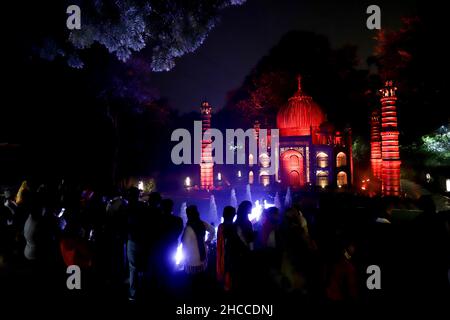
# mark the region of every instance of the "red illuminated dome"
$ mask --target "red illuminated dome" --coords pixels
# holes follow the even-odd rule
[[[310,127],[314,130],[318,128],[326,119],[326,118],[319,105],[315,103],[311,96],[306,95],[302,90],[301,85],[301,78],[299,75],[298,80],[298,90],[288,101],[288,103],[279,110],[277,116],[277,126],[280,132],[280,136],[303,136],[310,135]]]

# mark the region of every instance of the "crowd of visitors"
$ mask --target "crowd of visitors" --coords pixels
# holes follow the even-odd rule
[[[253,203],[242,201],[237,208],[225,206],[222,221],[215,230],[213,223],[204,220],[196,205],[189,205],[186,210],[187,220],[185,226],[181,217],[173,214],[174,202],[154,192],[144,196],[139,189],[115,190],[101,194],[88,188],[78,189],[63,182],[56,187],[42,185],[35,187],[24,181],[16,193],[7,188],[3,193],[0,208],[0,271],[20,261],[34,270],[57,270],[52,274],[64,273],[67,266],[78,265],[84,274],[83,287],[89,289],[94,284],[126,291],[130,301],[139,300],[156,292],[163,296],[175,296],[185,294],[191,297],[208,295],[275,296],[291,295],[300,299],[319,301],[385,301],[402,297],[442,297],[449,292],[448,274],[450,245],[448,213],[437,213],[431,200],[423,197],[417,204],[422,213],[406,222],[396,223],[393,218],[392,202],[387,199],[364,200],[371,202],[362,209],[355,204],[333,208],[332,198],[319,199],[314,205],[305,201],[298,201],[288,208],[271,207],[264,210],[259,221],[249,221]],[[367,286],[367,268],[372,264],[381,269],[381,290],[370,290]],[[183,258],[178,264],[175,257],[181,243]]]

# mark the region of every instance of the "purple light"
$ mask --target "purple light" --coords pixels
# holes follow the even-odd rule
[[[264,205],[264,209],[269,209],[267,208],[275,207],[275,204],[268,203],[267,200],[264,200],[263,203]]]
[[[255,206],[253,207],[251,212],[248,216],[249,220],[253,223],[255,223],[259,221],[261,217],[263,210],[275,206],[274,204],[269,203],[268,204],[266,200],[263,201],[263,205],[260,204],[259,200],[256,200],[255,202]]]
[[[183,248],[182,243],[180,243],[177,248],[176,252],[174,256],[174,258],[176,266],[179,266],[182,262],[184,260],[184,256],[182,248]]]
[[[61,218],[63,215],[65,211],[65,207],[64,209],[63,207],[58,215],[58,218]]]
[[[262,212],[263,209],[258,200],[255,201],[255,205],[252,209],[251,212],[248,216],[249,220],[254,223],[258,221],[260,219]]]

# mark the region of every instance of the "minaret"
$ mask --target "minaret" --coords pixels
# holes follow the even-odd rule
[[[206,101],[201,104],[202,128],[202,147],[200,169],[200,189],[211,190],[214,188],[213,181],[213,165],[214,165],[212,157],[212,143],[211,139],[203,139],[205,131],[211,128],[211,118],[212,106]]]
[[[378,179],[381,180],[382,155],[381,148],[380,122],[380,116],[379,111],[380,110],[376,109],[372,112],[371,119],[371,166],[373,178],[374,177]]]
[[[259,121],[255,121],[254,126],[256,142],[258,149],[258,155],[259,173],[259,182],[264,186],[270,185],[270,177],[268,169],[270,166],[270,129],[267,128],[267,122],[264,129],[267,133],[261,137],[260,132],[261,127]]]
[[[399,151],[399,144],[398,139],[399,133],[397,125],[397,121],[396,100],[397,102],[396,92],[397,88],[394,86],[392,81],[386,81],[384,88],[380,89],[381,95],[381,139],[382,161],[382,194],[385,196],[400,196],[400,165],[401,163]]]
[[[350,181],[351,185],[354,185],[354,172],[353,153],[353,144],[352,129],[349,127],[348,126],[345,130],[347,135],[347,143],[349,152],[349,156],[350,176]]]
[[[254,130],[255,136],[255,138],[258,142],[259,136],[260,127],[260,122],[257,120],[255,120],[254,125],[254,127],[253,125],[255,132]]]

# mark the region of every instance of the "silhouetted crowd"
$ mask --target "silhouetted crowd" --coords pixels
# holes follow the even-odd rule
[[[421,210],[417,217],[397,221],[393,215],[399,200],[359,198],[352,195],[322,195],[313,202],[306,197],[295,200],[292,206],[285,208],[270,207],[264,210],[258,221],[249,221],[253,203],[242,201],[237,208],[225,206],[221,223],[215,228],[214,223],[202,220],[202,216],[195,205],[188,205],[185,220],[173,214],[174,202],[170,199],[163,199],[159,193],[144,194],[134,186],[124,191],[115,189],[101,194],[88,188],[80,189],[63,182],[53,188],[43,185],[36,188],[24,181],[17,192],[5,189],[0,207],[0,271],[21,278],[21,274],[13,270],[17,265],[43,276],[41,284],[50,278],[63,278],[67,266],[76,265],[82,270],[84,291],[95,290],[99,287],[111,288],[111,292],[127,292],[129,301],[142,300],[155,293],[163,297],[198,299],[229,296],[250,297],[274,297],[299,301],[348,301],[383,302],[400,299],[437,299],[448,297],[450,256],[449,212],[437,212],[430,197],[423,197],[414,205]],[[374,265],[380,268],[381,278],[368,280],[372,273],[367,267]],[[57,287],[64,291],[65,279]],[[381,283],[381,289],[372,289]]]

